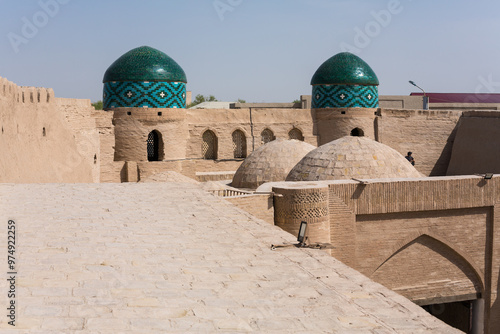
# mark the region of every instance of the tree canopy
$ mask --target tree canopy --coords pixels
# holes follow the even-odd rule
[[[191,108],[191,107],[195,106],[204,102],[213,102],[218,101],[215,96],[211,95],[207,96],[204,96],[200,94],[198,94],[194,99],[191,104],[188,105],[187,108]]]

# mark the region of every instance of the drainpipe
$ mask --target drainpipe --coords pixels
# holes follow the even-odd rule
[[[250,122],[251,131],[252,143],[252,152],[254,151],[255,147],[254,127],[253,123],[252,112],[252,107],[249,108]]]
[[[484,332],[484,319],[485,307],[485,303],[484,299],[481,298],[476,300],[472,302],[472,326],[471,334],[483,334]]]

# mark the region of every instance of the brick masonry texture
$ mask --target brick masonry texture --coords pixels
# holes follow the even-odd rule
[[[15,219],[17,225],[18,291],[17,328],[13,331],[6,323],[6,317],[0,317],[1,333],[67,333],[252,332],[280,333],[287,332],[320,333],[458,333],[401,296],[375,283],[321,251],[289,248],[271,252],[270,244],[294,243],[295,237],[247,214],[223,200],[204,192],[196,184],[180,183],[140,183],[136,184],[93,184],[0,185],[0,215],[5,223],[4,229],[0,230],[0,249],[6,250],[6,219]],[[0,293],[0,305],[7,305],[6,293]],[[7,291],[7,280],[0,280],[0,291]]]
[[[482,176],[445,177],[402,179],[372,179],[363,184],[353,181],[295,182],[273,183],[273,191],[282,196],[275,203],[275,213],[283,213],[294,218],[279,226],[292,233],[296,232],[302,219],[308,219],[308,212],[289,200],[322,187],[328,187],[329,238],[322,241],[333,244],[332,255],[377,282],[399,293],[420,305],[427,305],[459,301],[474,300],[481,296],[487,305],[485,313],[485,326],[491,334],[498,332],[498,317],[500,305],[497,299],[497,292],[499,285],[500,252],[497,246],[500,235],[496,226],[500,223],[497,213],[500,194],[500,182],[498,176],[486,181]],[[307,206],[309,210],[326,202],[322,197]],[[308,233],[312,235],[325,234],[326,229],[322,227]],[[279,216],[275,221],[280,224]]]

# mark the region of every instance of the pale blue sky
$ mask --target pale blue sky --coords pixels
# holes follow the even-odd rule
[[[311,93],[310,80],[316,70],[325,60],[348,47],[356,47],[356,53],[374,69],[380,79],[380,93],[384,95],[406,95],[415,90],[407,81],[413,80],[429,92],[500,92],[500,2],[496,0],[315,0],[94,0],[0,0],[0,75],[20,85],[54,88],[57,97],[101,99],[103,74],[109,65],[124,53],[135,47],[147,45],[165,52],[182,66],[188,76],[188,89],[195,94],[214,95],[220,100],[232,101],[241,98],[251,102],[291,102],[301,95]],[[55,3],[59,6],[57,13],[44,14],[43,4]],[[38,25],[35,32],[26,28],[27,23]],[[44,12],[55,11],[50,5]]]

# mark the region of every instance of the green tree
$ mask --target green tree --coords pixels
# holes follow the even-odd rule
[[[241,104],[246,103],[246,100],[240,99],[239,99],[236,101],[239,103],[243,103]]]
[[[103,110],[103,102],[104,101],[100,100],[99,101],[92,103],[92,105],[95,109],[96,110]]]
[[[188,105],[187,108],[191,108],[191,107],[195,106],[204,102],[211,102],[218,101],[215,96],[211,95],[207,96],[204,96],[200,94],[197,94],[191,104]]]

